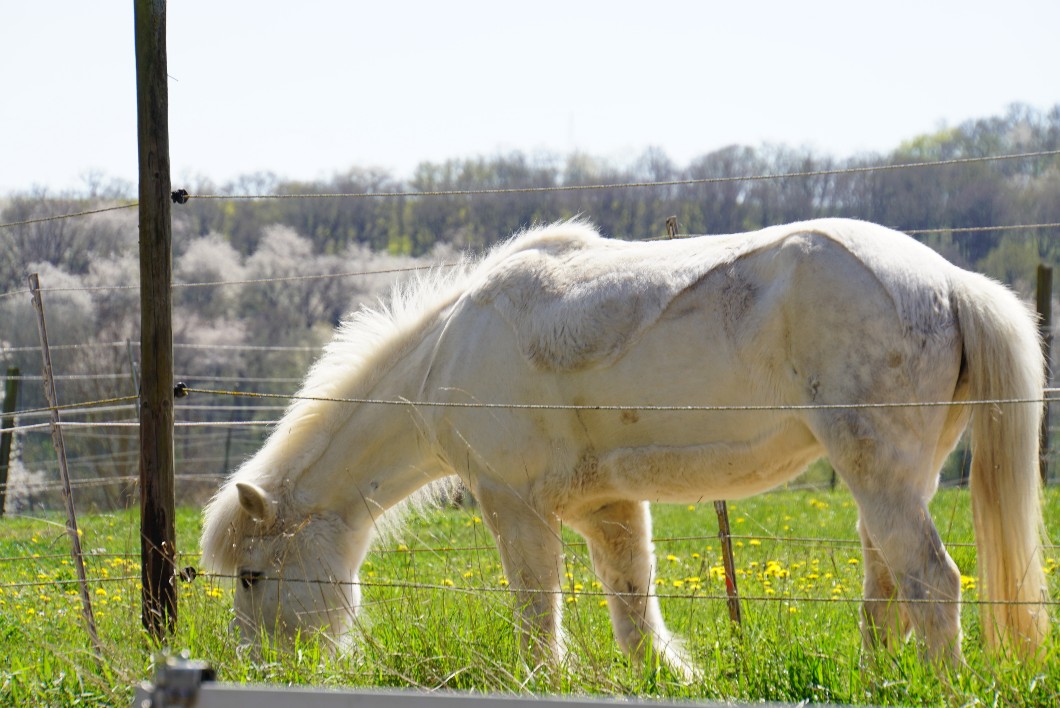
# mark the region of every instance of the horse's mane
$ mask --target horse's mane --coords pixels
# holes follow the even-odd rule
[[[254,533],[257,523],[242,512],[235,486],[236,482],[252,482],[287,502],[286,496],[301,473],[320,455],[344,418],[334,414],[335,406],[354,405],[332,402],[336,399],[363,399],[371,387],[398,357],[418,340],[418,335],[498,262],[516,252],[531,248],[547,249],[577,247],[600,237],[588,222],[576,219],[523,231],[482,255],[466,254],[455,264],[435,267],[393,287],[387,297],[358,310],[340,324],[318,361],[311,367],[298,393],[261,449],[232,473],[205,509],[201,547],[206,564],[220,571],[232,571],[239,550],[232,543]]]

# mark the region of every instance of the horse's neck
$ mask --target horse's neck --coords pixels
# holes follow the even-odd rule
[[[323,451],[300,475],[294,492],[297,499],[305,504],[338,512],[348,519],[368,514],[373,520],[424,485],[445,473],[438,465],[429,433],[424,427],[423,418],[413,405],[362,402],[354,404],[341,404],[348,413],[327,437]],[[414,401],[418,399],[423,378],[424,356],[428,356],[433,344],[421,342],[390,363],[362,398],[374,401]]]

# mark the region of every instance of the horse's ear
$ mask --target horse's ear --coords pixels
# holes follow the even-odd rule
[[[246,482],[237,482],[236,487],[240,504],[245,511],[253,518],[269,527],[276,519],[276,511],[270,495],[258,485]]]

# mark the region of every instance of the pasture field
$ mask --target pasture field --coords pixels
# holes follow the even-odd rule
[[[258,662],[247,658],[230,633],[232,580],[202,575],[180,586],[179,628],[168,649],[211,662],[221,681],[329,686],[448,688],[481,692],[522,692],[889,705],[1014,704],[1060,706],[1059,608],[1053,605],[1053,638],[1044,664],[1033,668],[1011,661],[990,662],[982,655],[977,611],[967,606],[962,615],[967,666],[945,675],[920,665],[914,644],[869,665],[861,653],[857,627],[861,584],[860,552],[854,531],[855,509],[848,493],[841,491],[783,491],[730,504],[739,590],[743,599],[744,627],[736,634],[729,623],[713,505],[656,507],[654,532],[659,560],[657,586],[670,627],[681,634],[704,676],[700,682],[684,686],[665,670],[628,665],[613,641],[601,591],[590,570],[585,547],[570,535],[564,596],[569,655],[564,672],[530,672],[518,659],[506,582],[490,537],[474,508],[448,509],[414,517],[370,556],[363,569],[364,603],[359,641],[351,650],[333,658],[320,637],[302,637],[292,649],[280,652],[266,648]],[[81,515],[82,539],[103,651],[102,664],[95,660],[84,627],[62,517],[0,519],[0,705],[128,705],[134,684],[150,677],[154,648],[140,627],[138,514],[130,513]],[[941,490],[931,507],[939,528],[962,573],[965,600],[977,598],[967,491]],[[183,566],[196,566],[199,509],[181,509],[177,526]],[[1046,494],[1046,519],[1052,541],[1060,540],[1060,489],[1053,487]],[[1060,596],[1060,549],[1052,545],[1045,550],[1053,600]]]

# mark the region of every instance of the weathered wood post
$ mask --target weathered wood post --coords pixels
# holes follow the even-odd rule
[[[13,441],[14,413],[17,401],[20,381],[20,368],[11,366],[7,371],[5,383],[5,392],[0,420],[0,460],[0,517],[4,516],[9,471],[10,453]]]
[[[1045,375],[1046,387],[1051,386],[1052,376],[1051,356],[1052,334],[1052,317],[1051,310],[1052,288],[1052,268],[1043,264],[1039,264],[1037,271],[1036,306],[1039,317],[1039,327],[1045,363]],[[1040,448],[1039,455],[1041,479],[1043,484],[1047,484],[1049,477],[1049,447],[1050,407],[1047,399],[1043,406],[1043,413],[1040,432]]]
[[[140,462],[142,583],[142,624],[157,641],[176,628],[177,617],[173,425],[172,322],[171,304],[172,244],[170,193],[171,187],[168,130],[168,103],[165,0],[135,0],[134,16],[137,89],[139,173],[139,232],[141,311]]]
[[[71,553],[78,580],[83,616],[97,663],[103,665],[103,649],[99,638],[92,607],[80,538],[81,534],[77,522],[63,434],[55,385],[43,301],[40,293],[39,276],[35,273],[29,276],[29,283],[37,318],[42,357],[42,372],[44,380],[44,392],[50,411],[50,426],[60,472],[62,494],[67,515],[66,530],[71,543]]]

